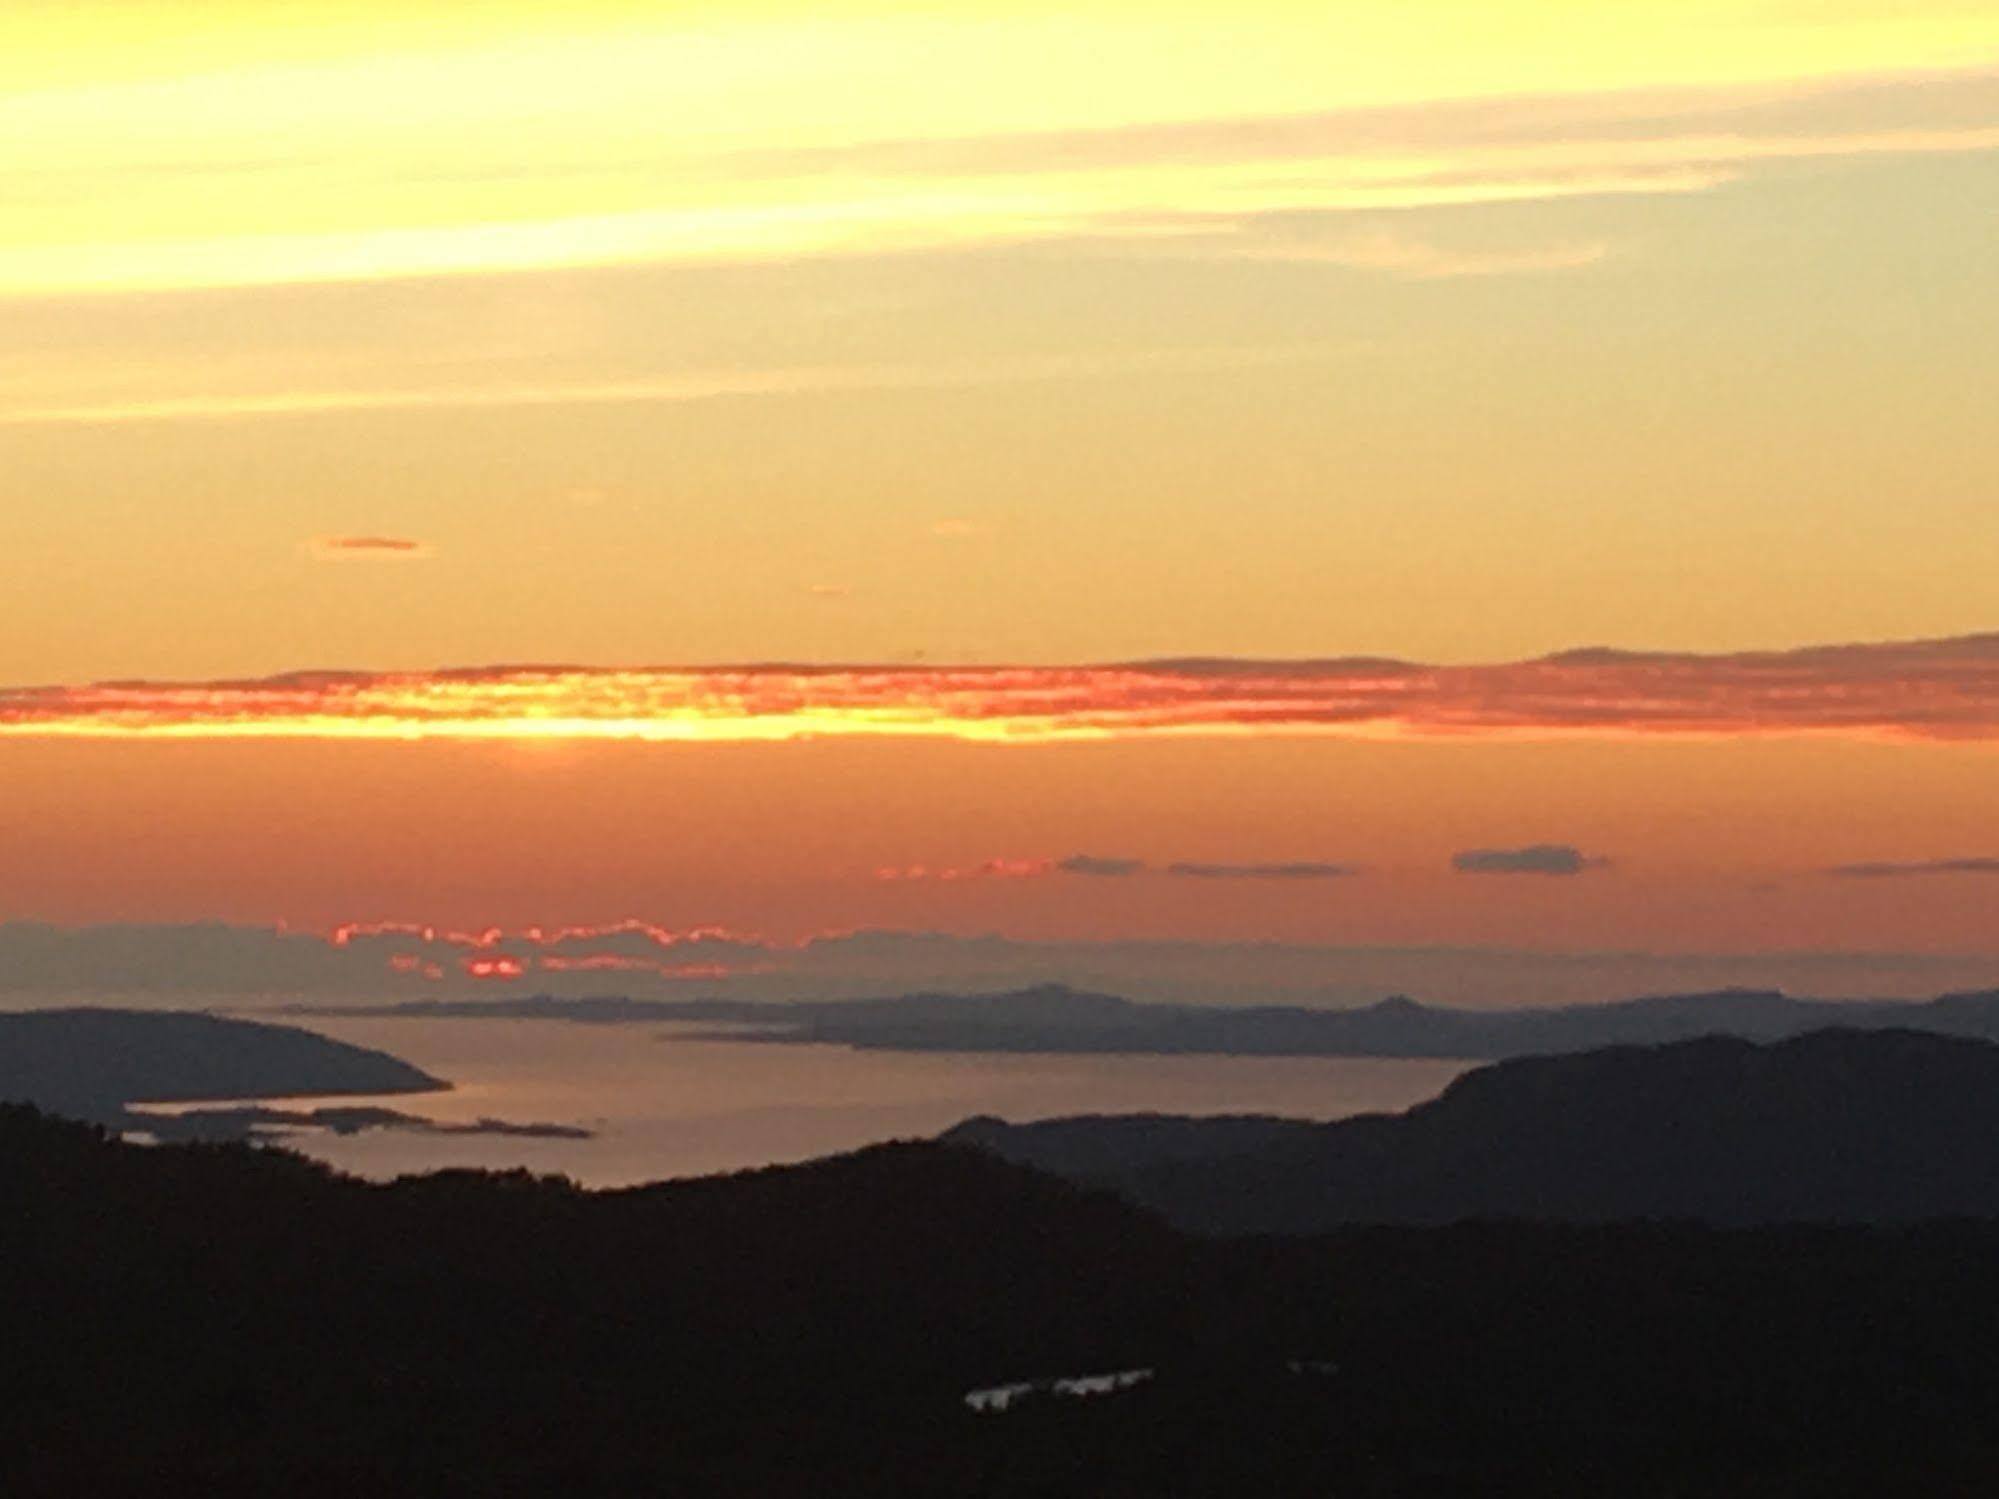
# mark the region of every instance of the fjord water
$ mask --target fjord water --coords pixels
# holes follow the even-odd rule
[[[1020,1120],[1095,1112],[1270,1113],[1319,1119],[1404,1108],[1438,1093],[1466,1064],[1434,1060],[905,1053],[715,1039],[696,1026],[578,1024],[560,1021],[314,1017],[311,1028],[343,1041],[386,1051],[454,1084],[452,1092],[384,1098],[382,1104],[455,1124],[491,1119],[585,1126],[594,1139],[552,1139],[378,1131],[341,1138],[317,1130],[292,1136],[287,1144],[347,1171],[377,1179],[443,1167],[524,1168],[567,1175],[586,1185],[611,1186],[799,1161],[888,1139],[933,1135],[974,1113]]]

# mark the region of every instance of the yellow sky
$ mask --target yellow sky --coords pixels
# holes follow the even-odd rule
[[[150,5],[11,6],[0,28],[0,136],[19,153],[17,187],[0,217],[0,295],[313,281],[588,264],[844,254],[1059,237],[1174,216],[1507,200],[1599,191],[1686,191],[1729,180],[1744,161],[1895,151],[1983,151],[1999,140],[1992,121],[1854,123],[1835,105],[1814,131],[1757,139],[1706,119],[1608,141],[1595,125],[1658,109],[1652,90],[1718,89],[1721,106],[1780,98],[1840,77],[1988,65],[1999,53],[1999,21],[1986,6],[1430,3],[1403,5],[959,6],[209,7]],[[1552,138],[1334,129],[1317,145],[1220,138],[1203,150],[1140,135],[1104,158],[1102,139],[1167,124],[1218,130],[1273,117],[1546,94],[1595,96]],[[940,145],[1023,145],[997,166]],[[1097,161],[1075,141],[1047,132],[1097,133]]]

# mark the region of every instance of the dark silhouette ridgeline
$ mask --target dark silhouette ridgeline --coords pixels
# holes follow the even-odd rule
[[[1902,1035],[1831,1035],[1764,1048],[1730,1041],[1505,1064],[1472,1075],[1426,1109],[1358,1125],[1386,1159],[1429,1164],[1423,1216],[1485,1215],[1444,1225],[1347,1225],[1316,1236],[1188,1237],[1144,1208],[957,1144],[906,1143],[794,1168],[606,1193],[518,1173],[456,1172],[370,1186],[279,1151],[213,1145],[142,1147],[23,1108],[0,1109],[0,1443],[9,1494],[414,1494],[1559,1495],[1714,1496],[1988,1492],[1999,1462],[1989,1420],[1999,1383],[1999,1222],[1924,1215],[1990,1168],[1993,1046]],[[1718,1228],[1687,1221],[1560,1222],[1557,1216],[1653,1218],[1688,1199],[1688,1162],[1731,1174],[1726,1204],[1822,1206],[1766,1174],[1798,1168],[1810,1128],[1832,1127],[1816,1178],[1871,1180],[1947,1144],[1975,1164],[1938,1169],[1914,1195],[1836,1204],[1875,1221]],[[1230,1173],[1295,1148],[1321,1195],[1345,1192],[1327,1159],[1365,1185],[1352,1141],[1326,1157],[1317,1126],[1225,1124]],[[1003,1416],[973,1414],[965,1391],[1094,1370],[1140,1368],[1157,1377],[1094,1400],[1029,1399]],[[1141,1126],[1149,1169],[1209,1171],[1195,1125]],[[1642,1122],[1662,1105],[1679,1110],[1663,1133]]]

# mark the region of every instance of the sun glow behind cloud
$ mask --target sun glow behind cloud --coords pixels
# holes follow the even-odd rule
[[[937,667],[765,666],[652,669],[497,667],[426,673],[304,673],[250,682],[123,683],[0,690],[0,734],[31,737],[598,740],[746,742],[861,735],[911,735],[1005,744],[1168,735],[1334,734],[1352,736],[1740,735],[1810,733],[1910,739],[1999,739],[1999,634],[1949,640],[1715,655],[1583,651],[1519,663],[1443,667],[1367,659],[1296,662],[1217,660],[1094,666]]]

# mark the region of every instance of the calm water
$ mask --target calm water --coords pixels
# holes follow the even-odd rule
[[[510,1167],[565,1173],[590,1185],[615,1185],[801,1160],[886,1139],[932,1135],[975,1113],[1020,1120],[1089,1112],[1271,1113],[1318,1118],[1401,1108],[1434,1095],[1464,1067],[1453,1062],[1346,1059],[1006,1056],[886,1053],[694,1039],[661,1026],[586,1026],[554,1021],[315,1019],[310,1027],[342,1040],[390,1052],[458,1085],[453,1092],[379,1100],[391,1106],[454,1123],[480,1119],[584,1125],[599,1132],[594,1140],[552,1140],[375,1132],[343,1139],[315,1132],[294,1137],[295,1148],[349,1171],[377,1178],[445,1166]]]

